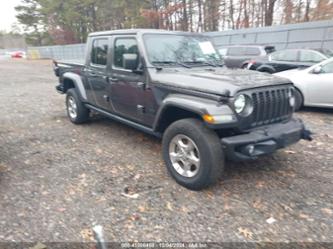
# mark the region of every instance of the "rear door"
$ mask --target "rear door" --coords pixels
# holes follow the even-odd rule
[[[85,70],[85,75],[89,85],[89,88],[91,88],[90,92],[94,101],[91,101],[98,107],[107,110],[110,108],[108,97],[109,85],[107,74],[108,57],[109,43],[109,37],[93,37],[91,43],[90,57],[87,60],[87,64]]]

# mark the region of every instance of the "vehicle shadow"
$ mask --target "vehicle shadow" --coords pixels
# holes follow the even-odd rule
[[[273,154],[260,157],[258,159],[241,162],[226,161],[224,167],[224,172],[218,184],[209,188],[211,191],[223,191],[224,187],[226,183],[233,185],[233,183],[241,184],[243,187],[254,184],[258,181],[266,181],[269,179],[274,182],[274,178],[277,178],[279,174],[288,174],[290,167],[288,167],[287,162],[291,160],[289,155],[280,150]],[[132,137],[131,141],[134,143],[143,142],[142,147],[148,150],[153,147],[157,146],[160,151],[160,157],[161,165],[165,165],[162,162],[162,152],[160,146],[161,143],[159,139],[136,129],[100,115],[93,115],[92,120],[86,125],[92,125],[98,127],[109,129],[110,126],[110,133],[117,129],[117,133],[121,136],[126,134],[128,137]],[[161,171],[166,172],[165,168],[160,168]]]
[[[315,107],[303,107],[297,112],[300,113],[305,113],[303,112],[309,113],[307,112],[322,113],[333,114],[333,108],[329,108]]]

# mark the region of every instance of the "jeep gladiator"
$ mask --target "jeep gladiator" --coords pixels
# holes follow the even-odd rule
[[[54,70],[59,79],[59,84],[56,88],[59,93],[66,94],[66,106],[69,119],[76,125],[88,121],[91,110],[155,136],[162,138],[162,149],[163,157],[169,173],[179,184],[193,190],[200,190],[216,182],[223,172],[225,161],[229,160],[238,161],[255,159],[262,155],[270,154],[302,139],[312,140],[309,132],[300,119],[293,118],[295,101],[293,84],[286,79],[254,71],[225,69],[221,64],[219,56],[209,39],[199,34],[153,30],[120,30],[92,33],[88,37],[84,61],[54,61]]]

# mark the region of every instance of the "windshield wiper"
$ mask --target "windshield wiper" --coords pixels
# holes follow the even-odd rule
[[[162,64],[171,65],[175,64],[173,65],[178,65],[182,66],[186,68],[190,68],[192,67],[184,63],[177,61],[153,61],[152,64]]]
[[[184,63],[193,64],[207,65],[215,67],[221,67],[224,65],[217,63],[215,63],[207,61],[189,61]]]

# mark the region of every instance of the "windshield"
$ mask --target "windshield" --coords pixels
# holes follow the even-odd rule
[[[221,62],[221,59],[217,52],[210,41],[206,38],[197,36],[180,35],[172,34],[145,34],[144,39],[145,45],[149,61],[153,64],[161,64],[196,65],[194,64],[216,65]]]

